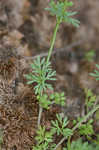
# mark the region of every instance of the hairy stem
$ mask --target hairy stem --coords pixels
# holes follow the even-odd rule
[[[61,23],[57,21],[56,26],[54,30],[53,36],[51,41],[51,45],[48,53],[47,60],[47,64],[49,62],[51,55],[54,45],[56,38],[56,34],[58,30],[60,24]]]
[[[81,119],[81,121],[76,124],[72,129],[73,132],[86,120],[92,115],[93,115],[93,113],[99,109],[99,105],[96,106],[96,107],[91,110],[88,114]],[[54,149],[55,150],[67,139],[67,137],[63,137],[60,141],[56,146]]]
[[[43,109],[39,104],[39,110],[38,123],[38,129],[40,125],[41,116],[42,116]]]

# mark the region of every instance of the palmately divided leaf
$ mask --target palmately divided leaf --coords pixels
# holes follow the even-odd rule
[[[68,128],[64,128],[63,130],[63,134],[65,137],[69,137],[73,135],[73,131],[72,130]]]
[[[75,26],[75,27],[79,27],[80,22],[77,20],[73,18],[69,18],[72,16],[76,15],[78,13],[76,12],[68,12],[67,10],[69,6],[70,8],[73,4],[73,2],[65,1],[58,1],[56,2],[53,0],[52,1],[51,0],[49,4],[50,8],[46,8],[47,11],[51,11],[50,12],[52,16],[56,16],[57,20],[60,20],[60,22],[66,22],[71,24]]]
[[[39,94],[43,92],[48,88],[52,89],[52,86],[46,82],[49,80],[56,80],[55,75],[56,77],[56,71],[53,71],[51,67],[51,63],[50,62],[46,62],[45,58],[40,59],[40,57],[37,57],[36,61],[35,59],[34,61],[31,65],[32,69],[33,69],[31,74],[27,75],[24,76],[28,79],[26,80],[30,80],[26,83],[30,84],[34,83],[34,82],[38,84],[34,87],[36,95],[37,94]]]

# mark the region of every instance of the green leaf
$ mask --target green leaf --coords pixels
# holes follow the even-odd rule
[[[95,55],[95,51],[93,50],[89,50],[91,51],[86,52],[85,56],[85,60],[90,61],[88,62],[92,62],[94,59]]]
[[[91,107],[94,107],[96,100],[96,95],[93,94],[91,90],[86,88],[85,91],[85,105],[87,110],[87,114],[89,110]]]
[[[53,16],[57,16],[56,17],[59,22],[60,19],[61,22],[65,22],[70,23],[76,27],[79,27],[79,23],[81,23],[77,20],[69,17],[76,15],[78,13],[76,12],[68,12],[67,9],[72,6],[73,6],[73,2],[64,1],[60,1],[54,2],[54,0],[53,0],[49,2],[49,6],[51,7],[44,9],[51,12],[49,13]]]
[[[69,7],[73,6],[73,2],[65,2],[65,5]]]
[[[96,82],[97,81],[99,80],[99,71],[95,70],[94,69],[94,73],[90,73],[90,75],[96,78]],[[97,69],[99,69],[99,65],[97,63],[96,65]]]
[[[99,70],[99,65],[97,64],[96,65],[96,66]]]
[[[52,130],[55,134],[56,132],[58,136],[59,135],[67,136],[67,137],[72,135],[72,130],[68,128],[65,127],[67,126],[69,122],[67,118],[68,117],[62,118],[62,116],[58,114],[56,114],[57,120],[53,121],[51,121],[52,125]]]
[[[88,137],[89,136],[93,135],[94,134],[93,125],[92,126],[93,121],[91,121],[93,120],[89,121],[85,124],[83,124],[80,126],[79,127],[79,131],[80,135],[84,135]]]
[[[33,69],[31,74],[27,75],[29,74],[25,75],[25,76],[27,80],[30,80],[26,83],[29,84],[31,84],[35,82],[36,84],[37,82],[37,84],[34,89],[35,90],[35,94],[40,94],[41,96],[41,93],[47,91],[45,90],[49,88],[52,89],[52,86],[50,84],[46,83],[48,80],[56,80],[55,75],[56,77],[56,71],[53,71],[51,67],[51,63],[49,62],[47,63],[45,59],[45,58],[40,59],[40,57],[37,57],[36,61],[35,59],[32,65],[31,63],[32,70]]]
[[[93,144],[94,143],[89,144],[88,142],[82,142],[82,139],[81,138],[77,140],[72,142],[71,145],[70,150],[98,150],[99,149],[99,145]],[[66,148],[66,150],[67,150],[67,149]]]
[[[71,130],[72,129],[67,128],[63,129],[63,133],[64,137],[68,137],[67,138],[73,135],[73,131]]]
[[[70,17],[77,14],[77,12],[67,12],[67,16]]]
[[[51,93],[50,98],[52,101],[53,99],[55,103],[61,105],[61,106],[65,106],[66,102],[65,103],[66,99],[64,95],[64,92],[60,93],[56,92],[52,94]]]
[[[31,84],[35,81],[28,81],[27,84]]]

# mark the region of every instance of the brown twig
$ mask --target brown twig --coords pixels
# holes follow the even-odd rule
[[[76,42],[74,42],[71,44],[62,48],[55,48],[52,53],[52,55],[57,54],[55,53],[65,52],[69,52],[72,50],[70,49],[81,44],[85,42],[85,40],[80,40]],[[37,58],[38,56],[43,57],[47,56],[48,54],[48,52],[44,52],[46,53],[42,53],[38,55],[34,56],[26,56],[22,57],[23,59],[30,60],[32,59],[33,60]]]

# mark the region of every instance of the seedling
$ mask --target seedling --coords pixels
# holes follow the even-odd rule
[[[36,146],[33,146],[33,150],[56,150],[60,144],[62,144],[65,140],[69,141],[67,143],[67,148],[68,150],[72,150],[72,148],[74,144],[71,144],[71,138],[75,131],[76,130],[78,129],[80,134],[82,135],[89,136],[93,134],[93,132],[92,123],[90,119],[87,123],[86,120],[88,120],[93,114],[93,113],[99,109],[99,105],[96,106],[92,108],[93,103],[95,98],[90,91],[87,91],[86,101],[87,113],[86,115],[76,122],[74,126],[71,128],[68,127],[69,123],[69,121],[67,117],[63,118],[61,115],[57,114],[56,116],[57,120],[50,121],[52,125],[49,131],[47,131],[45,126],[42,127],[40,122],[42,114],[43,109],[50,109],[50,106],[55,103],[56,104],[63,106],[65,105],[65,99],[66,101],[63,91],[62,93],[58,93],[56,92],[50,95],[48,95],[46,91],[49,89],[53,90],[53,89],[52,85],[47,81],[51,81],[56,80],[56,71],[53,71],[50,60],[53,49],[55,43],[56,37],[57,32],[61,23],[64,22],[71,24],[76,27],[79,27],[80,22],[78,20],[74,19],[74,15],[78,14],[76,13],[78,12],[72,12],[68,11],[69,7],[73,6],[73,2],[66,0],[61,0],[57,1],[53,0],[50,0],[49,5],[49,7],[45,9],[50,12],[51,15],[56,17],[56,24],[51,41],[51,46],[50,46],[47,58],[42,58],[42,60],[39,56],[31,65],[32,71],[30,74],[25,75],[28,81],[27,84],[37,83],[36,84],[34,88],[37,99],[39,103],[39,107],[38,124],[37,136],[35,138],[37,142]],[[60,136],[59,135],[63,136],[63,137],[58,144],[55,144],[54,140],[53,139],[54,135]],[[88,109],[91,107],[92,109]],[[79,143],[81,143],[82,144],[80,140]],[[83,123],[86,122],[86,124]],[[98,68],[99,70],[99,65]]]
[[[54,45],[56,37],[56,34],[59,28],[59,25],[63,22],[71,23],[73,25],[77,27],[79,26],[79,21],[71,17],[73,16],[78,13],[76,12],[69,12],[67,11],[69,7],[73,6],[73,2],[69,2],[68,0],[64,1],[61,0],[56,2],[54,0],[50,0],[49,4],[49,8],[46,8],[47,12],[48,10],[52,16],[56,16],[56,27],[55,27],[53,35],[51,41],[51,45],[48,54],[47,58],[40,59],[40,57],[39,57],[31,64],[32,70],[33,71],[29,74],[24,76],[29,80],[27,83],[28,84],[36,83],[38,84],[34,87],[35,93],[35,94],[39,96],[39,99],[38,99],[40,103],[39,115],[38,120],[38,127],[40,126],[40,122],[41,116],[43,110],[43,106],[41,106],[41,103],[45,105],[44,103],[40,102],[41,100],[42,102],[42,98],[40,98],[45,93],[47,89],[53,89],[52,86],[53,85],[48,84],[47,81],[52,80],[56,80],[55,75],[56,75],[56,71],[53,71],[51,66],[50,59]],[[59,101],[57,97],[56,99],[56,103],[60,103],[57,101]],[[57,93],[55,97],[59,96],[58,95]],[[64,102],[60,102],[62,103],[63,106],[64,104]],[[49,103],[48,101],[48,103],[47,106]]]

